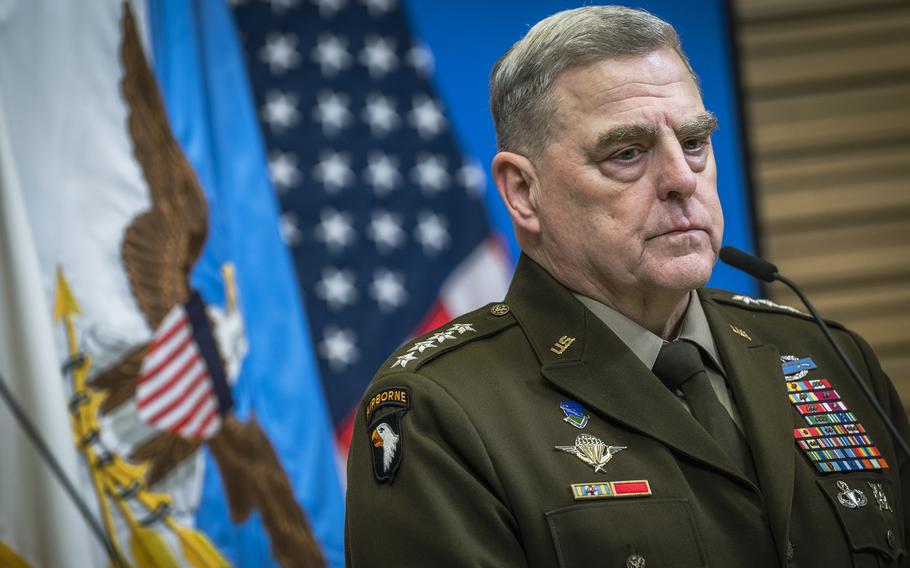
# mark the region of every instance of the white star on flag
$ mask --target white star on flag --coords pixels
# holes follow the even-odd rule
[[[266,97],[266,101],[263,110],[264,119],[273,131],[280,132],[296,124],[299,120],[299,113],[297,109],[297,97],[292,94],[286,94],[279,92],[271,92]]]
[[[447,224],[444,218],[432,213],[424,213],[420,216],[416,230],[416,234],[415,238],[422,246],[425,254],[434,255],[438,253],[448,246],[450,238],[446,226]]]
[[[326,328],[318,348],[321,356],[326,359],[331,369],[335,372],[341,372],[350,364],[356,361],[359,355],[359,352],[356,346],[354,333],[348,329],[341,329],[331,326]]]
[[[375,274],[370,287],[370,294],[378,303],[381,310],[387,312],[403,305],[407,299],[407,293],[404,287],[404,279],[401,274],[382,269]]]
[[[393,9],[397,5],[397,0],[362,0],[362,2],[367,8],[370,15],[376,17],[383,15]]]
[[[397,56],[395,52],[395,41],[389,38],[384,38],[374,35],[370,35],[365,38],[365,45],[363,49],[360,53],[360,62],[368,68],[371,77],[376,78],[381,78],[396,68],[399,64]]]
[[[419,185],[424,192],[429,193],[435,193],[444,190],[448,187],[450,181],[450,177],[446,169],[446,159],[442,156],[423,154],[419,154],[416,160],[416,164],[412,170],[411,175],[413,181]]]
[[[349,154],[342,152],[335,152],[327,150],[320,153],[320,162],[315,166],[313,175],[316,180],[323,184],[328,193],[333,194],[348,186],[353,182],[355,177],[353,172],[350,167],[351,159]]]
[[[265,46],[260,50],[260,58],[269,65],[270,71],[274,74],[281,74],[297,66],[300,62],[301,58],[296,48],[298,40],[295,34],[281,34],[273,33],[268,35]]]
[[[316,294],[327,303],[330,309],[337,310],[354,303],[357,296],[357,291],[354,285],[354,273],[349,270],[341,270],[331,267],[327,267],[322,272],[322,279],[315,285]]]
[[[409,113],[408,117],[409,123],[416,129],[422,138],[431,138],[441,133],[444,129],[447,123],[440,105],[435,101],[425,95],[421,94],[415,96],[413,99],[412,109]]]
[[[271,6],[273,12],[279,13],[283,13],[292,8],[298,5],[299,0],[266,0]]]
[[[293,213],[287,212],[289,213],[282,213],[279,219],[279,230],[282,238],[289,247],[293,247],[300,243],[302,239],[302,235],[299,229],[297,216]]]
[[[279,193],[284,194],[291,188],[299,183],[301,176],[297,166],[297,156],[291,153],[274,152],[269,158],[269,169],[270,177],[275,188]]]
[[[466,163],[459,169],[456,175],[459,184],[466,188],[469,191],[478,194],[482,193],[486,184],[486,175],[482,167],[474,159],[467,159]]]
[[[319,10],[320,15],[324,18],[329,18],[333,17],[346,6],[348,0],[312,0],[314,4],[316,4]]]
[[[347,95],[335,93],[330,91],[321,91],[317,98],[317,105],[313,111],[313,118],[322,125],[323,131],[327,136],[333,136],[350,123],[353,117],[348,108],[349,99]]]
[[[379,152],[371,152],[368,158],[368,165],[365,173],[366,181],[373,186],[374,193],[378,195],[383,195],[387,194],[396,188],[401,183],[401,176],[398,170],[398,159]]]
[[[381,210],[374,213],[367,229],[367,234],[369,238],[375,242],[378,250],[382,253],[387,253],[403,244],[406,235],[401,227],[400,216]]]
[[[362,113],[362,118],[369,126],[372,134],[378,137],[386,135],[399,126],[400,122],[400,118],[398,114],[395,110],[395,103],[393,99],[376,93],[370,93],[367,97],[366,104]]]
[[[406,56],[407,63],[413,67],[417,73],[423,77],[429,77],[433,73],[435,66],[435,61],[431,50],[425,44],[418,42],[409,50]]]
[[[311,53],[313,60],[319,65],[324,76],[331,77],[350,66],[353,58],[347,50],[347,40],[341,37],[335,36],[331,34],[323,34],[319,36],[316,45]]]
[[[350,215],[330,209],[321,211],[320,222],[316,227],[315,232],[317,239],[325,243],[327,248],[330,253],[335,253],[339,252],[353,242],[355,237],[355,233],[352,227]]]

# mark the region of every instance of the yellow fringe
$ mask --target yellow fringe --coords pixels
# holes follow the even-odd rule
[[[1,539],[0,541],[0,568],[31,568],[29,564],[4,543]]]
[[[183,554],[188,563],[194,568],[223,568],[231,566],[214,545],[201,532],[181,526],[169,518],[166,525],[178,536]]]
[[[179,564],[170,551],[167,545],[160,535],[155,531],[136,524],[131,527],[131,550],[136,568],[179,568]]]

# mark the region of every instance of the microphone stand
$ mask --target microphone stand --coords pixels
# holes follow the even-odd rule
[[[846,366],[849,372],[887,428],[894,439],[904,452],[906,456],[910,458],[910,447],[900,434],[897,429],[855,367],[846,355],[831,333],[829,328],[809,300],[792,280],[780,274],[776,266],[766,260],[731,246],[723,246],[720,251],[720,259],[727,264],[765,282],[779,281],[794,291],[806,307],[841,360]]]

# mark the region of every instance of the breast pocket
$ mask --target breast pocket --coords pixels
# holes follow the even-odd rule
[[[861,567],[895,566],[906,553],[902,535],[897,518],[898,504],[892,483],[888,478],[848,475],[841,478],[825,478],[816,480],[834,509],[854,554],[854,566]]]
[[[619,501],[577,504],[545,513],[561,567],[597,566],[620,567],[640,565],[681,568],[706,567],[702,545],[695,528],[694,519],[689,503],[683,499],[648,499],[650,500]]]

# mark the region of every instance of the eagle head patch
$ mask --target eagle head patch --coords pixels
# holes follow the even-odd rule
[[[365,411],[374,475],[378,482],[392,482],[402,460],[403,442],[402,438],[401,421],[403,416],[410,407],[410,391],[404,387],[388,387],[374,394],[367,399]]]

